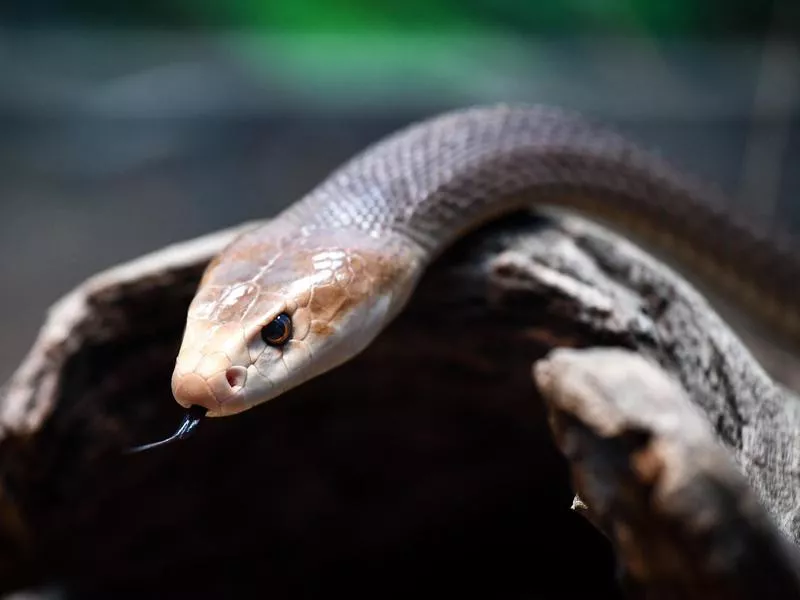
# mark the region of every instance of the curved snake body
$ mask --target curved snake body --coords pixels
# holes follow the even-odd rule
[[[793,286],[800,275],[800,264],[788,248],[730,216],[728,204],[715,192],[612,131],[565,110],[535,106],[489,106],[450,112],[411,126],[375,144],[334,172],[317,188],[264,225],[243,234],[209,265],[188,313],[185,333],[172,380],[173,395],[182,406],[205,406],[210,417],[235,414],[266,401],[352,358],[366,347],[402,309],[429,263],[458,238],[493,218],[527,206],[544,205],[564,207],[643,235],[647,240],[702,267],[706,275],[772,324],[798,335],[800,324]],[[285,343],[275,345],[264,339],[265,327],[279,316],[292,324]]]

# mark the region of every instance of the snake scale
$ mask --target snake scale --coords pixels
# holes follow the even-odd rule
[[[723,196],[614,131],[579,114],[555,107],[495,105],[454,110],[413,124],[373,144],[329,175],[319,186],[266,223],[242,234],[209,264],[190,307],[172,381],[172,392],[179,405],[195,410],[193,426],[203,414],[214,417],[239,414],[351,359],[368,345],[404,307],[425,270],[438,255],[466,233],[506,213],[537,205],[564,208],[638,234],[655,246],[684,261],[771,326],[800,338],[800,319],[793,286],[800,278],[800,264],[789,241],[759,232],[745,220],[732,215]]]

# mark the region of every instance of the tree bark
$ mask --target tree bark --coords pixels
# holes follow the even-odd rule
[[[467,237],[432,267],[406,310],[367,351],[349,363],[272,402],[234,418],[207,420],[191,439],[143,454],[126,455],[125,448],[169,435],[182,416],[168,389],[186,308],[205,264],[239,228],[175,246],[96,276],[53,307],[34,346],[0,398],[0,589],[50,583],[79,597],[186,595],[205,597],[250,592],[284,598],[345,591],[350,595],[393,596],[439,588],[449,594],[485,592],[495,597],[605,596],[688,597],[796,596],[800,443],[796,397],[774,382],[705,300],[670,269],[606,230],[577,219],[514,216]],[[569,507],[577,490],[587,509],[576,512]]]
[[[614,349],[587,350],[559,350],[537,363],[533,374],[549,408],[556,441],[570,463],[582,510],[613,542],[627,574],[626,582],[632,596],[651,598],[800,598],[797,549],[778,533],[727,452],[715,438],[713,429],[677,382],[641,355]]]

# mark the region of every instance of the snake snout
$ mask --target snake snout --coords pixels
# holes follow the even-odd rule
[[[243,367],[236,366],[220,370],[210,376],[196,371],[185,373],[176,372],[173,376],[172,384],[173,394],[177,402],[185,407],[202,406],[213,412],[218,411],[223,403],[232,401],[239,396],[244,387],[247,376],[247,370]]]

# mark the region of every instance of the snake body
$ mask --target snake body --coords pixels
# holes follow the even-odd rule
[[[180,405],[206,407],[210,417],[235,414],[265,402],[361,353],[402,309],[431,261],[463,235],[501,215],[533,205],[564,207],[642,235],[649,242],[685,259],[770,324],[798,334],[800,319],[793,288],[800,275],[800,263],[789,248],[732,216],[722,196],[616,133],[577,114],[551,107],[498,105],[465,109],[446,113],[410,126],[374,144],[335,171],[314,190],[269,221],[241,235],[209,264],[190,308],[172,382],[173,395]]]

